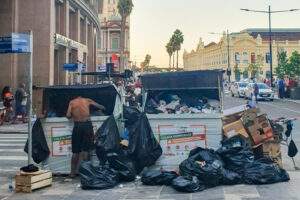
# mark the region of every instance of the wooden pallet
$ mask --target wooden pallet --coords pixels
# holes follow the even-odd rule
[[[16,175],[15,178],[15,188],[16,192],[24,192],[31,193],[33,190],[41,188],[52,185],[52,172],[50,171],[41,171],[40,169],[40,171],[32,173],[27,173],[21,172],[20,175]]]

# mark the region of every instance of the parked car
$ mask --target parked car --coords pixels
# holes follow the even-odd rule
[[[245,95],[245,91],[244,91],[248,84],[249,83],[243,82],[237,82],[232,85],[231,86],[231,94],[233,98],[235,96],[241,98],[239,97],[244,97]]]
[[[273,101],[274,99],[274,91],[269,87],[266,84],[262,83],[257,83],[259,89],[259,93],[257,99],[260,100],[268,100]],[[248,99],[252,99],[253,94],[253,90],[255,83],[249,83],[245,89],[245,98]]]

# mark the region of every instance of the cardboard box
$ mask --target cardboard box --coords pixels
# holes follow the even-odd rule
[[[262,143],[261,144],[254,147],[253,150],[255,158],[256,159],[257,159],[264,157],[268,157],[274,160],[274,162],[281,166],[282,166],[281,149],[280,141],[278,140],[267,140]]]
[[[250,126],[247,127],[248,132],[252,139],[254,144],[255,145],[259,144],[265,140],[270,139],[274,137],[274,133],[268,120],[265,114],[259,116],[255,119],[253,120],[254,124]]]
[[[249,137],[246,130],[245,129],[241,120],[237,120],[239,121],[236,121],[232,123],[228,124],[224,126],[223,127],[223,131],[226,138],[229,138],[239,134],[243,135],[246,139],[247,138]]]
[[[241,118],[243,122],[243,124],[247,124],[250,120],[251,121],[255,120],[260,112],[260,110],[261,109],[257,108],[253,107],[255,108],[251,108],[247,110],[242,113],[242,117]]]

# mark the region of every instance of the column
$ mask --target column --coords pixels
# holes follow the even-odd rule
[[[68,72],[64,71],[63,70],[61,66],[65,63],[69,63],[69,49],[66,47],[61,46],[59,49],[60,54],[59,59],[60,57],[60,63],[59,67],[61,67],[59,70],[62,72],[59,76],[59,84],[64,85],[66,85],[68,82]],[[61,32],[64,36],[69,37],[69,0],[65,0],[63,6],[62,13],[63,11],[63,19],[61,25]]]
[[[107,35],[107,48],[110,52],[111,46],[110,33],[109,29],[107,32],[108,37]]]
[[[75,31],[76,29],[75,34],[75,40],[79,42],[80,42],[80,37],[81,33],[79,32],[81,32],[80,25],[80,10],[78,9],[76,9],[75,14],[75,19],[76,17],[75,22]]]

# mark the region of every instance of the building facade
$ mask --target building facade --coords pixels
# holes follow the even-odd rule
[[[102,0],[102,9],[100,14],[99,12],[99,18],[101,27],[100,36],[101,40],[98,43],[99,50],[98,51],[98,66],[106,66],[106,63],[113,63],[113,57],[117,59],[118,66],[115,66],[115,69],[118,70],[120,69],[120,62],[121,50],[120,46],[121,38],[120,40],[121,32],[121,16],[119,15],[117,6],[118,4],[118,0]],[[124,56],[124,66],[126,70],[129,64],[130,56],[130,19],[128,16],[125,31],[125,50],[123,54]]]
[[[231,80],[250,78],[250,72],[247,71],[247,67],[251,64],[256,64],[260,59],[262,66],[262,70],[259,75],[259,78],[270,78],[270,67],[269,34],[268,29],[247,29],[237,33],[233,33],[229,34],[229,40],[225,31],[218,44],[213,42],[205,46],[201,38],[196,49],[189,53],[185,50],[183,57],[185,71],[209,69],[220,69],[227,70],[228,66],[228,40],[229,42],[230,66],[232,73]],[[286,51],[289,58],[295,50],[296,51],[300,52],[300,29],[272,29],[272,50],[273,72],[278,63],[277,56],[279,52]],[[241,75],[237,74],[235,76],[234,70],[235,66],[239,69],[242,74]]]
[[[79,54],[81,62],[86,65],[86,71],[95,71],[97,66],[97,41],[100,30],[100,24],[98,18],[99,0],[6,0],[2,0],[0,8],[0,36],[8,36],[11,32],[22,33],[28,33],[29,29],[33,31],[33,84],[36,86],[61,85],[75,84],[77,78],[74,72],[63,71],[63,64],[68,63],[77,63]],[[28,66],[29,56],[26,54],[2,54],[0,57],[0,88],[6,85],[8,85],[15,89],[22,82],[27,83],[28,79]],[[93,83],[93,77],[85,78],[84,82]]]

